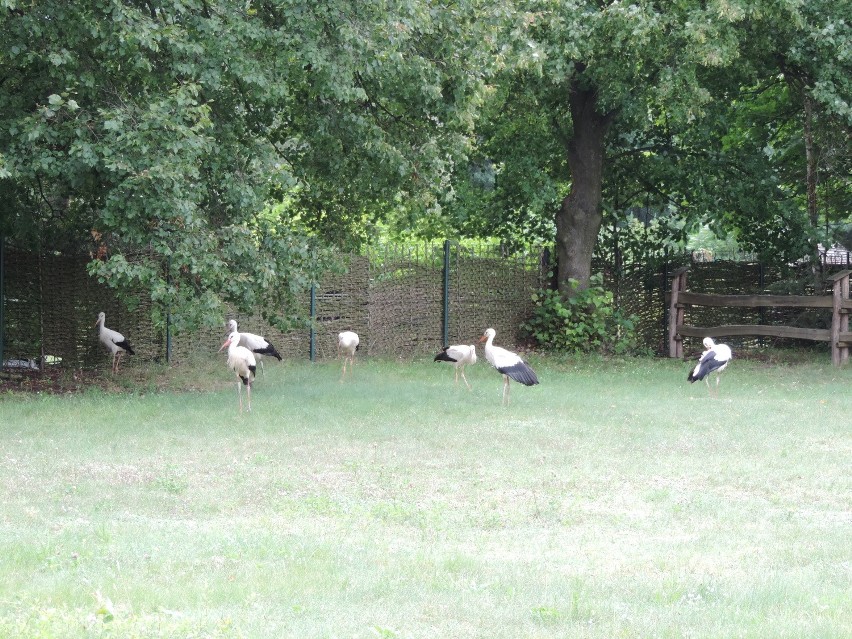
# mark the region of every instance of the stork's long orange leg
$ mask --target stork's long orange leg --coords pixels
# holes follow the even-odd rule
[[[472,389],[464,373],[464,366],[462,366],[461,369],[461,376],[467,387],[470,392]]]

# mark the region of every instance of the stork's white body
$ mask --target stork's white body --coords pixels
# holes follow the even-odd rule
[[[445,361],[453,363],[455,370],[455,383],[458,383],[459,374],[460,374],[468,389],[472,389],[464,374],[464,370],[465,366],[475,364],[477,360],[476,349],[475,345],[452,345],[442,349],[442,351],[435,356],[434,361]]]
[[[99,326],[99,339],[113,355],[112,370],[113,374],[117,372],[122,354],[127,351],[130,355],[135,353],[124,335],[114,330],[105,327],[105,313],[100,311],[95,326]]]
[[[732,357],[732,352],[729,346],[724,344],[715,344],[713,339],[709,337],[705,337],[703,343],[705,350],[695,367],[688,376],[687,380],[691,383],[704,379],[709,391],[712,395],[712,391],[709,381],[711,373],[716,372],[716,392],[718,393],[721,372],[725,370]]]
[[[238,393],[240,413],[243,409],[241,393],[243,384],[247,387],[247,411],[251,412],[251,385],[256,373],[256,359],[254,354],[248,349],[240,345],[240,333],[236,331],[232,331],[227,339],[219,350],[220,352],[227,347],[228,351],[227,365],[235,374],[238,378]]]
[[[355,362],[354,363],[355,354],[359,346],[360,340],[358,334],[352,331],[344,331],[338,334],[338,356],[343,356],[343,368],[341,378],[341,382],[345,376],[347,367],[347,360],[349,363],[350,376]]]
[[[239,333],[240,339],[239,345],[246,348],[254,353],[264,375],[265,375],[265,369],[263,363],[263,355],[270,355],[276,357],[280,362],[282,358],[273,345],[265,338],[256,334],[245,332],[239,332],[237,323],[234,319],[228,321],[228,334],[235,332]]]
[[[479,342],[485,341],[485,356],[487,361],[503,375],[504,382],[503,393],[503,401],[504,405],[509,405],[510,393],[509,386],[511,378],[527,386],[531,386],[540,383],[533,369],[518,355],[506,349],[492,345],[497,332],[492,328],[488,328]]]

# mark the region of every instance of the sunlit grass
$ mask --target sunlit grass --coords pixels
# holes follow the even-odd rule
[[[500,407],[500,375],[480,364],[467,371],[474,392],[453,384],[452,368],[425,359],[412,363],[362,361],[342,384],[338,364],[267,363],[267,374],[256,382],[251,413],[238,414],[236,383],[220,359],[157,373],[158,381],[136,370],[135,393],[94,391],[67,397],[5,396],[0,402],[0,637],[104,637],[852,637],[852,428],[852,371],[813,363],[785,367],[738,360],[724,376],[718,398],[685,381],[688,364],[662,360],[534,360],[542,384],[531,388],[513,385],[511,407]],[[158,388],[195,388],[194,392],[157,392]]]

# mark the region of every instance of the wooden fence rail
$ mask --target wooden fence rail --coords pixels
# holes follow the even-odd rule
[[[849,330],[849,316],[852,311],[852,300],[850,296],[850,269],[829,276],[828,281],[832,283],[832,294],[819,296],[759,295],[719,295],[695,293],[686,291],[688,267],[683,267],[672,273],[669,320],[669,357],[683,358],[683,337],[730,336],[760,336],[790,338],[829,342],[831,346],[832,363],[837,366],[847,363],[852,342],[852,334]],[[684,324],[685,310],[691,306],[769,308],[774,307],[823,308],[832,310],[831,329],[818,329],[787,326],[753,325],[724,325],[708,327],[697,327]]]

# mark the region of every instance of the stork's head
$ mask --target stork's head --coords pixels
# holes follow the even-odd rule
[[[703,340],[703,344],[704,348],[709,350],[710,349],[714,348],[715,344],[713,339],[710,337],[705,337]]]
[[[94,326],[99,326],[97,325],[103,326],[105,321],[105,314],[104,312],[100,312],[97,317],[96,324],[95,322]]]
[[[220,348],[218,352],[220,352],[232,344],[238,344],[240,337],[238,331],[232,331],[226,340]]]
[[[488,328],[478,342],[484,342],[488,340],[492,340],[496,335],[496,331],[492,328]]]
[[[232,319],[227,322],[228,335],[229,334],[238,330],[238,326],[236,320]]]

